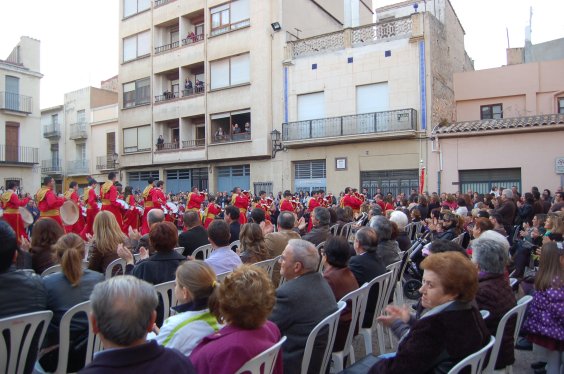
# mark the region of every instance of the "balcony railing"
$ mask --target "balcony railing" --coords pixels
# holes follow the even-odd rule
[[[182,46],[183,46],[196,43],[204,40],[204,35],[202,34],[197,34],[199,35],[193,34],[192,35],[188,35],[186,38],[182,39]]]
[[[170,143],[166,143],[158,144],[157,143],[155,152],[168,151],[179,149],[179,143],[177,142],[172,142]]]
[[[216,133],[213,139],[212,143],[216,144],[218,143],[222,143],[233,142],[251,140],[251,132],[242,132],[244,133],[232,134],[228,134],[220,135]]]
[[[74,174],[89,174],[89,160],[85,159],[69,161],[67,163],[67,172],[69,175]]]
[[[200,148],[205,146],[205,138],[201,139],[194,139],[192,140],[182,141],[182,147],[183,149]]]
[[[50,123],[52,124],[44,125],[43,128],[43,137],[46,138],[59,138],[61,134],[60,128],[60,124],[58,123]]]
[[[24,113],[28,114],[32,113],[32,97],[21,95],[15,93],[5,92],[0,92],[0,109],[5,110]]]
[[[179,93],[177,92],[171,92],[167,91],[160,95],[156,95],[155,97],[155,101],[156,103],[170,100],[175,99],[179,97]]]
[[[200,86],[196,86],[190,89],[183,89],[182,92],[182,96],[185,97],[202,94],[205,92],[204,86],[202,85]]]
[[[154,8],[156,8],[171,2],[176,0],[155,0],[154,3]]]
[[[116,168],[116,160],[114,159],[110,156],[98,156],[96,159],[96,169],[99,170],[115,170]]]
[[[0,145],[0,163],[17,164],[39,164],[38,156],[39,152],[38,148],[28,147],[22,147],[14,145]]]
[[[226,25],[221,26],[212,30],[211,32],[211,36],[214,36],[222,34],[231,31],[239,29],[245,27],[250,26],[250,19],[246,19],[238,22]]]
[[[417,111],[413,109],[402,109],[393,111],[379,112],[337,117],[310,120],[285,123],[282,126],[282,141],[294,141],[321,138],[345,136],[364,135],[405,131],[417,129]]]
[[[52,175],[59,175],[63,174],[62,160],[60,159],[49,159],[45,160],[41,160],[41,170],[43,174]]]
[[[85,123],[74,123],[76,124],[71,124],[70,129],[70,139],[73,140],[80,140],[87,139],[88,137],[87,124]]]
[[[172,43],[171,43],[157,47],[155,47],[155,54],[157,54],[170,50],[180,47],[178,46],[180,45],[179,41],[177,41]]]

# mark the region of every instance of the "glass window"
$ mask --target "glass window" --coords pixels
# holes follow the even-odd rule
[[[223,87],[226,87],[230,85],[229,70],[229,59],[226,59],[218,61],[212,62],[211,61],[210,66],[211,90],[212,89]]]
[[[85,123],[86,121],[86,115],[85,110],[80,110],[78,111],[77,112],[77,123]]]
[[[558,98],[558,113],[560,114],[564,114],[564,98]]]
[[[124,153],[129,153],[133,152],[146,151],[151,149],[151,125],[132,128],[128,128],[123,130],[123,137]]]
[[[123,18],[128,17],[145,10],[150,8],[151,4],[151,0],[124,0],[124,5]]]
[[[481,120],[492,119],[502,119],[503,117],[503,113],[502,104],[492,104],[494,105],[489,105],[481,106],[480,109],[480,118]]]
[[[125,62],[150,54],[151,42],[151,38],[150,31],[145,31],[145,32],[132,36],[123,39],[123,61]]]
[[[213,8],[210,9],[211,19],[211,34],[216,35],[248,25],[249,13],[249,0],[236,0],[224,5]]]
[[[211,62],[210,65],[211,89],[226,87],[250,82],[250,56],[247,52],[247,54],[240,55],[217,61]]]
[[[123,84],[123,107],[127,108],[148,103],[150,99],[150,82],[149,78],[145,78],[136,81]]]

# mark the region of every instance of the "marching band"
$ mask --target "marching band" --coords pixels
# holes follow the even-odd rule
[[[181,222],[184,211],[198,211],[203,225],[206,229],[212,221],[222,215],[224,209],[216,203],[216,197],[194,187],[185,199],[185,207],[176,201],[169,201],[163,190],[164,182],[150,178],[138,201],[130,186],[126,187],[124,195],[121,195],[121,187],[114,172],[109,172],[107,181],[100,186],[100,196],[96,194],[97,180],[88,177],[88,185],[84,189],[82,195],[78,195],[78,184],[74,181],[69,184],[69,190],[63,195],[57,196],[54,190],[54,180],[50,177],[44,178],[43,185],[36,195],[41,218],[48,217],[57,221],[68,233],[72,232],[78,234],[86,241],[93,233],[93,221],[99,211],[107,210],[114,215],[123,232],[127,234],[130,230],[138,230],[143,235],[148,232],[147,214],[152,209],[162,209],[167,219],[172,222]],[[251,193],[236,186],[227,202],[240,210],[240,224],[247,223],[247,213],[256,208],[264,210],[266,220],[273,223],[271,218],[278,211],[289,211],[297,215],[310,215],[316,207],[332,207],[336,201],[330,193],[325,196],[324,191],[313,191],[311,196],[302,203],[288,190],[284,191],[278,207],[273,198],[263,190],[254,199]],[[14,191],[15,185],[7,184],[7,191],[0,196],[0,206],[3,210],[3,217],[12,227],[18,236],[18,240],[27,239],[26,227],[34,221],[25,208],[30,198],[19,199]],[[366,198],[355,189],[347,187],[339,205],[343,207],[350,206],[356,215]],[[306,231],[312,230],[312,220],[310,219]]]

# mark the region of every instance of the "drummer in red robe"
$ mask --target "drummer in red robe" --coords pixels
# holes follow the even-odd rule
[[[260,191],[259,194],[260,199],[257,205],[257,206],[265,211],[265,219],[270,222],[271,222],[271,216],[272,206],[273,200],[267,197],[266,191]]]
[[[189,193],[187,199],[187,204],[186,211],[190,210],[199,212],[202,204],[205,200],[207,193],[200,193],[197,187],[192,187],[192,192]]]
[[[116,172],[110,172],[108,175],[108,180],[101,186],[100,191],[100,196],[102,200],[102,211],[108,211],[112,213],[115,217],[118,224],[122,229],[124,233],[128,232],[124,229],[122,212],[123,206],[115,200],[119,199],[118,198],[118,190],[114,184],[117,180]]]
[[[98,199],[95,188],[96,188],[97,182],[94,178],[88,178],[88,186],[84,189],[82,197],[82,201],[86,209],[86,223],[80,235],[84,240],[88,240],[86,234],[93,235],[93,226],[95,217],[99,211],[98,203]]]
[[[248,191],[241,192],[240,187],[235,187],[232,194],[231,199],[231,205],[232,205],[238,208],[240,212],[239,221],[241,225],[247,223],[247,211],[249,206],[250,198]]]
[[[153,208],[156,209],[165,210],[167,199],[162,189],[164,182],[162,181],[158,181],[155,188],[153,189],[152,196]]]
[[[142,235],[148,234],[150,230],[148,225],[147,216],[149,211],[154,207],[152,199],[152,195],[154,187],[153,182],[154,184],[154,179],[149,177],[148,182],[148,186],[144,190],[142,195],[144,202],[144,210],[143,215],[141,221],[142,225],[141,232]]]
[[[205,211],[204,216],[204,228],[207,229],[210,224],[221,212],[221,207],[215,203],[216,199],[213,195],[208,198],[208,205]]]
[[[64,230],[64,227],[60,215],[60,208],[66,200],[62,197],[58,197],[53,190],[55,185],[55,181],[52,177],[46,176],[43,181],[43,185],[37,193],[36,196],[38,203],[38,208],[40,212],[40,218],[50,218],[55,220]]]
[[[320,202],[319,204],[319,199],[320,191],[312,191],[312,197],[308,200],[307,205],[307,209],[310,215],[310,217],[307,228],[307,232],[310,232],[313,226],[313,222],[312,218],[313,212],[315,208],[321,206]]]
[[[28,239],[28,236],[26,232],[24,223],[19,211],[19,207],[25,207],[30,199],[30,198],[20,199],[14,190],[17,184],[13,181],[7,181],[7,191],[2,194],[0,198],[0,206],[4,209],[3,216],[4,220],[10,225],[15,232],[19,244],[22,238]]]
[[[124,223],[125,229],[129,231],[129,226],[133,230],[139,230],[140,222],[140,213],[138,209],[137,209],[135,197],[133,194],[133,190],[131,186],[126,186],[125,188],[124,201],[130,206],[124,216]]]
[[[75,180],[69,183],[69,189],[64,195],[65,199],[73,201],[77,207],[79,213],[79,217],[75,224],[69,226],[65,225],[65,233],[75,233],[79,235],[84,228],[85,223],[82,214],[82,212],[79,200],[78,188],[78,184]]]
[[[292,197],[292,195],[290,191],[289,190],[285,190],[283,194],[283,199],[280,204],[280,209],[279,207],[280,212],[284,211],[288,211],[294,213],[295,213],[295,209],[294,206],[291,201]]]

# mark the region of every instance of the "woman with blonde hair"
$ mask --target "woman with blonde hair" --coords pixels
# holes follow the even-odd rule
[[[47,309],[53,311],[53,317],[49,326],[43,347],[49,347],[58,345],[60,320],[66,312],[75,305],[88,300],[95,285],[100,282],[104,281],[104,275],[82,267],[85,251],[85,243],[79,235],[70,233],[59,238],[53,247],[56,258],[62,268],[61,272],[54,273],[44,278],[44,284],[47,291]],[[75,372],[83,368],[86,346],[85,340],[88,336],[88,323],[86,315],[77,315],[71,325],[69,351],[68,372]],[[41,357],[41,366],[47,371],[55,371],[57,364],[58,348]]]
[[[195,260],[186,262],[179,266],[176,272],[176,283],[174,291],[178,301],[178,305],[172,308],[175,314],[166,320],[160,330],[155,326],[154,331],[158,334],[153,337],[159,344],[169,348],[176,348],[188,357],[193,350],[205,336],[215,333],[222,327],[218,322],[215,316],[217,312],[217,293],[218,285],[214,271],[203,261]]]
[[[266,260],[268,259],[268,250],[266,247],[264,236],[260,225],[253,223],[248,223],[242,226],[239,237],[242,251],[241,256],[242,263],[250,263],[250,264]]]
[[[89,258],[89,269],[103,273],[111,262],[119,258],[117,252],[117,248],[119,244],[125,245],[129,244],[128,239],[121,229],[114,215],[108,211],[101,211],[95,216],[93,229],[94,233],[91,250]]]

